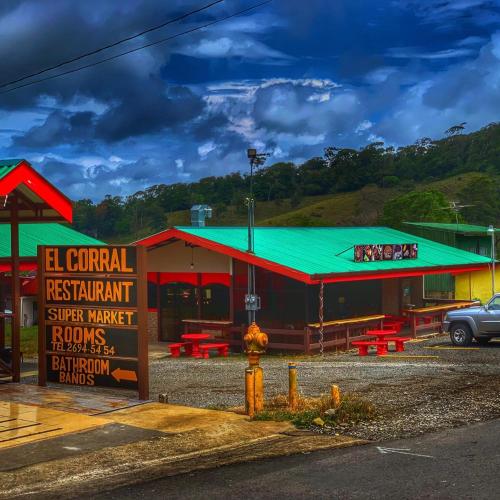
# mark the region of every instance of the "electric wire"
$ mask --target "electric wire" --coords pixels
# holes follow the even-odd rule
[[[234,13],[204,24],[153,42],[148,43],[143,45],[89,64],[65,71],[61,73],[36,80],[20,85],[11,88],[1,92],[0,95],[6,94],[14,91],[23,88],[74,73],[91,67],[96,66],[152,46],[166,42],[184,35],[189,34],[214,25],[248,12],[264,5],[272,2],[272,0],[267,0]]]
[[[0,84],[0,89],[42,74],[96,54],[124,43],[172,24],[185,19],[195,14],[208,9],[226,0],[215,0],[210,3],[163,23],[150,28],[148,28],[140,32],[86,53],[80,55],[64,61],[50,67],[42,69],[30,74],[5,83]]]

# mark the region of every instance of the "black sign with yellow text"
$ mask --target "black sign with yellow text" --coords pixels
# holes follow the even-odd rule
[[[40,331],[39,378],[42,386],[47,381],[71,385],[117,387],[139,390],[140,399],[147,399],[148,394],[147,353],[147,282],[145,260],[145,249],[131,246],[58,246],[54,247],[39,247],[40,287]]]
[[[63,355],[51,353],[47,355],[47,381],[70,385],[114,387],[137,390],[138,384],[138,364],[137,360],[123,360],[100,357],[88,357],[72,355]]]

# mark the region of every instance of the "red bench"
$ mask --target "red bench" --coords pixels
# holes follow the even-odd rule
[[[206,343],[199,345],[199,349],[203,358],[209,358],[209,350],[217,349],[219,356],[227,357],[229,352],[229,343]]]
[[[377,356],[384,355],[388,353],[388,341],[386,340],[380,341],[382,340],[366,340],[362,341],[353,341],[351,345],[358,347],[358,352],[359,356],[368,356],[368,348],[371,346],[376,346],[377,350]]]
[[[388,337],[386,342],[395,342],[396,352],[403,352],[404,350],[404,343],[411,340],[411,338],[409,337]]]
[[[192,343],[190,342],[180,342],[176,343],[173,343],[168,345],[169,350],[170,348],[171,356],[176,358],[181,356],[180,355],[181,353],[180,350],[182,346],[187,357],[192,355]]]

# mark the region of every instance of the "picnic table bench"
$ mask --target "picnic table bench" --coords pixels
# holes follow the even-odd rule
[[[377,349],[377,356],[384,355],[388,353],[388,341],[384,340],[365,340],[361,341],[353,341],[351,344],[358,347],[358,352],[359,356],[368,356],[368,348],[371,346],[375,346]]]
[[[171,356],[176,358],[181,356],[181,350],[182,346],[184,348],[184,352],[187,356],[191,356],[192,354],[192,346],[193,348],[192,342],[176,342],[178,343],[173,343],[168,345],[168,347],[171,353]]]
[[[199,349],[203,358],[209,358],[209,351],[212,350],[217,349],[219,356],[227,357],[229,352],[229,343],[206,343],[199,345]]]

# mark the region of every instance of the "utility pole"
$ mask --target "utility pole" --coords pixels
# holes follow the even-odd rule
[[[270,153],[257,153],[257,149],[247,149],[247,155],[250,165],[250,191],[247,199],[248,217],[248,243],[247,252],[254,255],[254,236],[255,214],[255,201],[253,195],[253,175],[254,169],[264,164]],[[256,316],[256,311],[260,309],[260,297],[256,294],[255,285],[255,266],[252,264],[248,264],[248,284],[247,293],[245,296],[245,307],[248,312],[248,324],[251,325],[255,322]]]
[[[491,255],[492,275],[491,273],[492,281],[492,295],[495,295],[496,290],[495,283],[495,264],[496,260],[495,237],[495,229],[493,225],[489,225],[487,232],[491,237]]]

